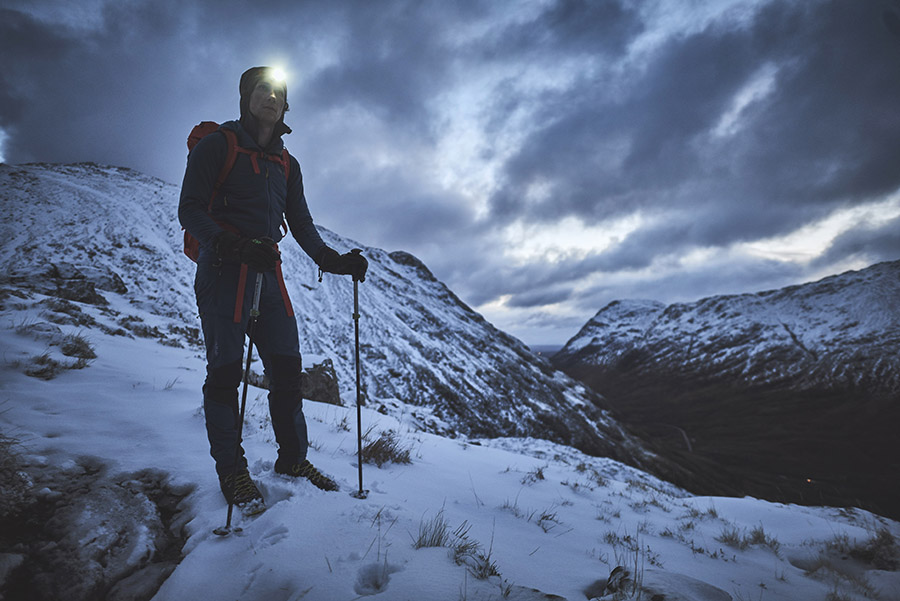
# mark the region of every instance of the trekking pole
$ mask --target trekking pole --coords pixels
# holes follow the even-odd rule
[[[253,345],[253,335],[259,315],[259,307],[263,277],[262,273],[257,273],[253,301],[250,313],[250,321],[248,327],[248,348],[243,379],[243,387],[237,438],[235,449],[235,455],[234,470],[232,474],[232,487],[234,487],[234,481],[238,471],[238,463],[240,459],[240,452],[242,441],[243,422],[245,417],[246,401],[248,393],[249,377]],[[241,532],[241,527],[231,528],[234,504],[234,489],[228,505],[226,525],[222,528],[215,529],[214,533],[221,536],[225,536],[232,532]]]
[[[356,397],[357,419],[358,443],[358,480],[359,486],[358,490],[350,494],[359,499],[366,499],[369,491],[363,489],[363,471],[361,421],[361,408],[362,402],[360,378],[360,361],[359,322],[360,316],[359,309],[358,280],[354,275],[353,279],[354,295],[354,307],[353,318],[355,326],[355,356],[356,378]],[[353,249],[351,252],[355,254],[361,253],[361,249]]]

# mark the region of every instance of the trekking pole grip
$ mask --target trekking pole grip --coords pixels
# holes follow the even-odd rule
[[[355,248],[350,251],[353,255],[360,256],[361,256],[361,254],[362,250],[358,248]],[[356,274],[354,274],[353,277],[354,285],[356,285],[359,280]]]
[[[358,324],[360,317],[359,309],[358,292],[358,288],[359,280],[355,277],[353,278],[354,294],[354,307],[353,318],[357,325],[357,338],[358,336]],[[362,251],[358,248],[354,248],[350,252],[356,255],[360,255]]]
[[[259,309],[262,285],[263,283],[263,273],[257,273],[256,277],[254,293],[250,315],[255,320],[259,315]]]

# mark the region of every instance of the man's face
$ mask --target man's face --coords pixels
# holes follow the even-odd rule
[[[263,124],[269,125],[273,125],[279,121],[283,114],[285,103],[285,95],[282,87],[269,80],[261,79],[256,85],[251,94],[249,102],[249,109],[251,114],[259,121]]]

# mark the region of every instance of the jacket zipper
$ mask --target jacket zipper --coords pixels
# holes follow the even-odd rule
[[[266,194],[267,201],[266,214],[267,230],[266,232],[267,236],[271,229],[271,193],[269,177],[269,163],[267,160],[265,164]]]

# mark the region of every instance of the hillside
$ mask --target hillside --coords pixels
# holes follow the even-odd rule
[[[665,440],[678,462],[693,467],[701,489],[761,495],[772,499],[841,505],[857,503],[900,516],[900,504],[884,474],[899,472],[900,449],[894,429],[900,415],[900,292],[900,262],[889,262],[798,286],[752,294],[721,296],[667,306],[653,301],[617,301],[603,308],[552,359],[553,364],[602,393],[625,421],[655,440]],[[722,465],[731,477],[717,478]]]
[[[600,397],[549,365],[517,340],[495,328],[459,300],[411,254],[364,247],[320,227],[324,240],[341,251],[362,247],[370,263],[370,272],[360,291],[363,386],[367,402],[380,411],[398,416],[426,431],[457,436],[535,436],[641,466],[657,462],[639,440],[623,431],[611,416],[599,407]],[[181,254],[182,234],[176,218],[178,188],[130,170],[91,164],[0,166],[0,200],[4,207],[0,230],[0,281],[35,291],[105,306],[113,293],[126,302],[112,309],[122,328],[144,332],[170,344],[190,345],[199,350],[199,321],[193,299],[193,264]],[[302,353],[308,358],[330,358],[334,363],[343,400],[352,403],[356,399],[351,280],[328,274],[319,284],[316,266],[291,239],[283,247],[285,279],[298,319]],[[131,307],[153,313],[153,323],[140,323],[128,316]]]

